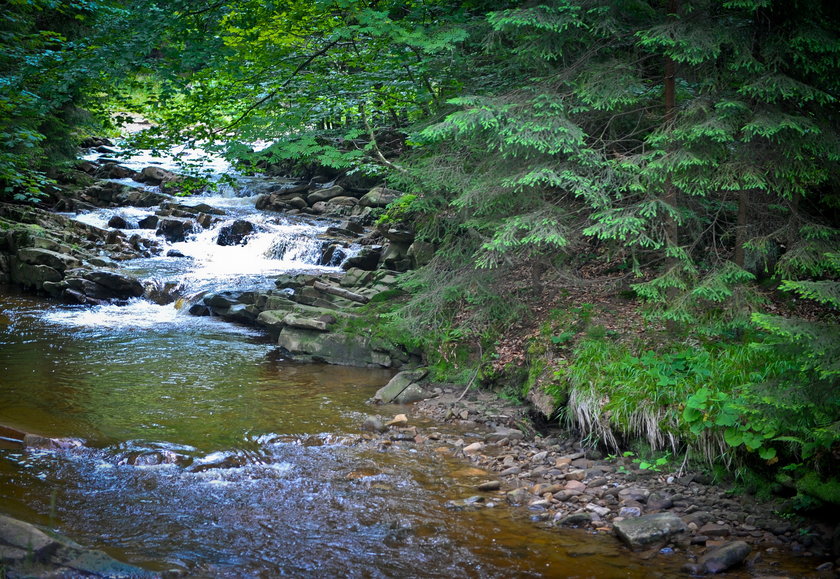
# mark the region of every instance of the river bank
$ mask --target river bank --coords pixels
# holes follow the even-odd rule
[[[634,554],[654,564],[665,556],[685,559],[684,572],[693,575],[716,573],[729,569],[745,576],[837,577],[839,537],[829,521],[819,522],[788,514],[783,501],[764,501],[729,484],[716,484],[708,474],[674,462],[643,469],[638,458],[631,456],[604,456],[601,452],[583,447],[572,433],[553,427],[538,433],[529,429],[528,408],[508,404],[489,393],[470,391],[462,398],[463,390],[448,386],[437,397],[417,403],[410,415],[480,429],[477,438],[452,440],[448,451],[487,472],[489,481],[476,485],[477,494],[452,508],[480,508],[489,503],[503,503],[524,511],[533,523],[548,530],[559,527],[577,528],[586,533],[615,534]]]

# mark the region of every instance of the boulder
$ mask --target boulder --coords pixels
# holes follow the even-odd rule
[[[30,265],[44,265],[60,272],[62,272],[70,268],[80,267],[81,263],[79,260],[72,256],[47,249],[29,247],[18,249],[17,256],[21,261]]]
[[[296,195],[285,202],[288,206],[294,209],[298,209],[299,210],[304,208],[308,206],[306,200],[301,197]]]
[[[128,228],[128,224],[125,219],[121,216],[117,215],[113,215],[109,220],[107,224],[109,228],[125,229]]]
[[[320,215],[326,213],[330,210],[330,206],[324,201],[320,201],[313,204],[309,210],[309,212],[313,214]]]
[[[314,205],[315,203],[327,201],[337,197],[345,196],[345,190],[339,186],[334,186],[328,188],[317,190],[307,196],[306,199],[309,205]]]
[[[238,219],[220,228],[217,236],[216,243],[221,246],[245,245],[247,242],[247,237],[256,231],[256,227],[249,221]]]
[[[196,216],[196,221],[202,228],[207,229],[209,228],[218,221],[218,218],[206,213],[199,213],[197,217]]]
[[[102,179],[118,179],[133,178],[137,173],[137,172],[127,167],[114,163],[106,163],[95,171],[95,177]]]
[[[165,206],[172,209],[177,209],[193,215],[198,215],[204,213],[206,214],[220,216],[226,213],[223,209],[217,208],[203,202],[190,205],[180,203],[166,202]]]
[[[383,208],[404,194],[399,191],[382,187],[375,187],[359,199],[359,205],[363,207],[378,207]]]
[[[143,285],[136,279],[127,275],[105,270],[94,270],[83,275],[83,279],[94,283],[105,288],[109,291],[110,296],[120,299],[125,299],[143,296],[144,290]]]
[[[83,196],[88,198],[91,202],[109,204],[113,202],[123,194],[126,188],[119,183],[106,181],[99,182],[85,189],[82,193]]]
[[[544,381],[539,379],[527,390],[526,399],[532,406],[536,412],[548,419],[555,415],[558,407],[558,403],[555,396],[546,391]],[[554,372],[549,366],[540,377],[546,374]]]
[[[412,261],[413,267],[417,268],[427,265],[433,258],[436,250],[433,244],[426,242],[415,240],[408,249],[407,256]]]
[[[215,309],[222,309],[229,308],[236,305],[243,304],[253,304],[255,300],[254,292],[226,291],[225,292],[211,293],[204,296],[203,301],[205,305]]]
[[[368,286],[375,277],[375,273],[371,270],[365,270],[357,268],[347,268],[345,275],[341,278],[340,285],[343,287],[359,287]]]
[[[142,229],[156,229],[158,225],[160,218],[156,215],[149,215],[141,219],[138,223],[138,227]]]
[[[658,513],[614,522],[615,534],[632,549],[643,549],[666,543],[672,536],[686,531],[687,527],[685,523],[673,513]]]
[[[363,193],[375,186],[379,180],[377,177],[367,175],[362,172],[351,172],[353,173],[343,175],[336,180],[336,184],[340,185],[347,190],[356,192]]]
[[[113,146],[113,142],[108,139],[104,137],[89,136],[89,137],[84,138],[80,144],[80,147],[85,148],[94,148],[102,146]]]
[[[68,539],[54,533],[47,534],[36,526],[4,515],[0,515],[0,568],[10,577],[154,577],[159,575],[146,570],[119,562],[101,551],[87,549]]]
[[[411,383],[390,402],[396,404],[409,404],[432,397],[431,393],[418,384]]]
[[[69,438],[51,438],[29,433],[23,436],[22,442],[23,446],[28,449],[49,450],[70,450],[82,447],[83,443],[81,440]]]
[[[197,316],[207,316],[211,315],[210,309],[206,306],[202,304],[198,303],[192,303],[187,310],[190,315]]]
[[[328,205],[335,206],[353,207],[358,204],[359,200],[355,197],[345,196],[344,195],[340,196],[334,197],[328,200]]]
[[[262,306],[267,307],[257,316],[256,323],[268,329],[276,336],[285,326],[289,325],[303,329],[314,329],[320,331],[326,331],[330,325],[336,321],[336,315],[343,315],[333,310],[303,305],[292,301],[282,296],[267,296]],[[311,321],[322,322],[326,325],[326,329],[320,330],[316,327],[303,327]],[[288,325],[288,321],[295,322]],[[290,319],[285,319],[291,314]]]
[[[213,313],[227,320],[248,325],[255,323],[259,313],[253,305],[243,304],[238,304],[228,307],[230,308],[213,309]]]
[[[294,208],[290,202],[293,198],[301,198],[298,196],[287,196],[273,193],[259,196],[255,203],[255,208],[259,210],[282,211]],[[308,205],[305,200],[301,199],[303,202],[303,207],[307,207]]]
[[[55,294],[58,292],[62,292],[63,297],[69,301],[84,304],[90,304],[105,303],[114,296],[110,290],[106,287],[81,277],[77,277],[69,276],[60,284],[53,286],[44,286],[50,293]],[[78,274],[83,276],[85,272]]]
[[[161,236],[171,243],[184,242],[186,235],[194,230],[194,224],[191,220],[168,217],[159,220],[157,227],[156,234]]]
[[[345,260],[341,265],[342,269],[347,270],[354,268],[370,271],[377,269],[382,253],[382,248],[379,246],[370,246],[364,248],[356,255]]]
[[[714,574],[723,572],[743,562],[751,552],[751,546],[747,543],[743,541],[734,541],[706,553],[699,559],[698,563],[705,572]]]
[[[36,562],[42,560],[49,556],[50,552],[57,547],[54,540],[33,525],[5,516],[0,515],[0,544],[7,545],[22,550],[24,558],[29,553]]]
[[[279,335],[280,331],[286,326],[285,319],[288,311],[282,310],[267,310],[261,312],[256,319],[257,324],[268,329],[273,335]]]
[[[280,348],[296,359],[319,361],[338,365],[368,367],[390,367],[393,362],[388,354],[373,349],[369,340],[363,337],[341,332],[329,333],[286,326],[280,332],[277,343]]]
[[[400,262],[406,259],[409,246],[409,243],[397,242],[391,242],[384,247],[383,254],[381,259],[386,268],[394,270],[393,264]]]
[[[392,242],[406,244],[406,248],[415,240],[415,233],[413,229],[405,224],[393,224],[386,227],[380,227],[379,232],[387,239]]]
[[[146,208],[155,206],[160,204],[167,200],[168,196],[155,192],[133,187],[124,187],[114,196],[114,200],[121,205],[127,205]]]
[[[11,281],[25,288],[42,289],[45,282],[57,282],[62,280],[62,274],[57,270],[51,267],[44,265],[31,265],[14,258],[10,261],[9,276]]]
[[[183,179],[182,177],[172,172],[157,166],[146,166],[139,173],[132,177],[135,181],[150,185],[160,185],[164,183],[179,181]]]
[[[404,371],[397,374],[384,386],[378,390],[372,399],[374,402],[385,403],[410,403],[403,401],[399,401],[399,399],[413,398],[411,402],[425,398],[423,389],[415,383],[424,378],[428,373],[428,369],[423,369]],[[418,394],[421,398],[415,398]],[[412,384],[415,388],[411,389]]]
[[[339,229],[346,232],[350,232],[357,235],[361,235],[365,232],[365,228],[360,224],[354,221],[348,220],[343,222],[342,222],[338,228]]]
[[[319,265],[332,266],[337,266],[341,264],[347,256],[346,249],[341,244],[335,243],[329,243],[323,248],[321,256],[319,260]]]

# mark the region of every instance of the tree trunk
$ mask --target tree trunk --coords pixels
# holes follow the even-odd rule
[[[676,88],[675,84],[676,70],[676,64],[673,59],[666,55],[664,65],[664,121],[668,132],[672,131],[676,113]],[[667,214],[664,226],[666,246],[678,246],[678,225],[676,219]],[[666,177],[663,201],[676,211],[679,202],[677,188],[673,185],[670,174]],[[668,20],[673,21],[679,8],[678,0],[668,0]],[[673,143],[668,142],[666,154],[670,155],[674,149]]]
[[[669,168],[665,181],[662,201],[672,209],[665,217],[664,228],[665,246],[666,250],[679,246],[679,232],[678,223],[674,215],[679,206],[678,191],[672,181]],[[666,54],[664,64],[664,116],[665,130],[671,135],[677,111],[676,104],[676,62]],[[667,22],[674,22],[679,8],[679,0],[668,0]],[[676,299],[679,292],[678,288],[672,286],[667,288],[666,295],[667,301],[673,303]],[[673,256],[666,260],[666,269],[675,271],[679,264],[679,257]],[[669,319],[665,327],[670,333],[675,334],[679,331],[678,323]],[[675,149],[672,135],[666,145],[666,156],[671,157]]]
[[[744,245],[747,240],[746,230],[747,228],[747,213],[749,197],[749,192],[743,189],[739,194],[738,211],[736,229],[736,237],[734,259],[736,265],[743,268],[745,264],[745,250]]]

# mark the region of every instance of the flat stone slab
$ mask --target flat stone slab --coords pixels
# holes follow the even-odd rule
[[[279,334],[277,343],[279,347],[291,354],[298,359],[302,358],[339,365],[363,367],[390,367],[393,362],[387,353],[377,351],[372,348],[369,340],[363,337],[342,333],[327,333],[313,330],[296,328],[286,325]]]
[[[686,531],[687,527],[685,523],[673,513],[657,513],[654,514],[631,518],[615,522],[614,527],[617,536],[633,549],[642,549],[666,542],[674,535]]]
[[[0,568],[13,577],[154,577],[158,575],[138,567],[123,563],[112,558],[102,551],[87,549],[60,535],[49,535],[32,524],[6,516],[0,515]]]
[[[293,313],[290,313],[283,317],[283,323],[288,326],[301,329],[305,329],[323,332],[327,332],[329,329],[329,324],[327,320],[323,319],[300,316]],[[335,320],[334,316],[332,319]]]
[[[32,553],[35,559],[40,558],[43,553],[50,550],[56,546],[55,541],[43,532],[32,525],[9,517],[0,515],[0,544],[23,550]]]

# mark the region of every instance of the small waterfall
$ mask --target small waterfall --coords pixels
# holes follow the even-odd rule
[[[159,251],[153,256],[120,262],[120,270],[141,280],[146,288],[143,300],[134,301],[121,308],[98,308],[84,313],[78,309],[62,312],[62,322],[67,323],[74,317],[83,326],[93,323],[147,327],[146,321],[156,324],[190,323],[186,305],[204,293],[226,291],[261,291],[275,288],[273,278],[284,273],[306,271],[336,271],[343,260],[354,254],[355,250],[321,239],[332,223],[304,217],[282,216],[257,210],[254,205],[259,194],[283,185],[277,181],[232,173],[229,165],[219,158],[212,158],[205,164],[210,179],[219,185],[204,193],[145,208],[131,207],[103,208],[74,216],[77,220],[104,229],[119,229],[130,239],[134,236],[158,241]],[[137,171],[146,166],[155,165],[178,172],[173,156],[155,157],[141,152],[120,162]],[[184,150],[176,153],[183,157],[198,159],[202,151]],[[158,236],[157,229],[140,228],[141,225],[159,227],[158,219],[167,226]],[[136,187],[141,185],[128,179],[113,179],[118,182]]]
[[[276,259],[290,263],[298,262],[310,265],[319,265],[321,257],[323,242],[305,233],[298,231],[284,231],[277,234],[268,250],[268,257],[272,259]]]

